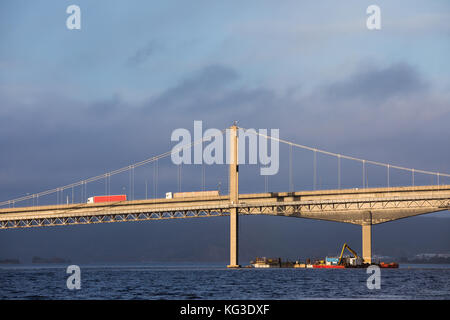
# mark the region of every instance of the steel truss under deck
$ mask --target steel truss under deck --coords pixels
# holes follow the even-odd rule
[[[402,210],[416,210],[420,209],[433,211],[446,210],[450,209],[450,199],[446,197],[434,196],[430,197],[393,197],[354,199],[299,201],[248,203],[241,203],[236,205],[224,204],[210,206],[186,208],[157,208],[149,210],[143,209],[136,210],[124,209],[119,210],[106,207],[102,211],[70,213],[70,211],[46,216],[42,214],[38,214],[21,218],[17,216],[4,219],[0,218],[0,229],[70,225],[135,221],[142,221],[172,219],[208,217],[227,216],[231,208],[237,208],[240,215],[274,215],[298,217],[312,217],[320,219],[339,221],[335,218],[328,217],[329,214],[339,215],[354,212],[375,212]]]

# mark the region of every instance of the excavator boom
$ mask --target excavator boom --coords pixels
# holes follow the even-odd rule
[[[353,254],[355,258],[359,258],[359,257],[356,252],[352,249],[345,243],[344,243],[339,259],[338,264],[340,265],[342,262],[343,255],[346,248],[347,248],[347,250]]]

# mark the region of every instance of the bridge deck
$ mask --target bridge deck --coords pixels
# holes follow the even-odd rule
[[[62,205],[8,208],[0,209],[0,228],[35,227],[57,225],[162,219],[179,218],[221,216],[229,213],[230,208],[237,207],[240,214],[257,214],[276,215],[334,221],[364,225],[381,223],[420,214],[446,210],[450,209],[450,185],[428,186],[328,190],[270,193],[240,194],[238,205],[231,205],[228,196],[220,196],[174,199],[154,199],[92,204],[83,203]]]

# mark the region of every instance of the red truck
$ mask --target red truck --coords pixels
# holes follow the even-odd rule
[[[127,196],[125,195],[111,195],[107,196],[97,196],[89,197],[87,203],[94,203],[113,202],[125,201],[127,200]]]

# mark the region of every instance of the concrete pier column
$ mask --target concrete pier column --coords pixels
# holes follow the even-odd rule
[[[232,208],[230,214],[230,264],[226,267],[231,268],[239,268],[240,266],[238,263],[238,217],[237,208]]]
[[[366,224],[368,225],[362,225],[362,256],[364,260],[365,263],[372,263],[371,256],[371,231],[372,225],[370,224]]]
[[[238,181],[239,181],[238,176],[238,145],[237,126],[233,125],[229,130],[230,136],[230,147],[229,184],[230,188],[229,192],[230,200],[230,204],[238,204],[239,200]],[[239,268],[238,259],[238,212],[237,208],[231,208],[230,211],[230,264],[226,267],[231,268]]]

